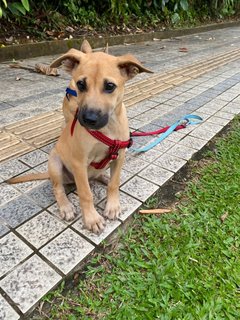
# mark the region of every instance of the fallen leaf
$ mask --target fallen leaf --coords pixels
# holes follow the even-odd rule
[[[221,222],[223,223],[228,216],[228,212],[224,213],[220,218]]]
[[[10,43],[13,42],[14,39],[13,36],[8,37],[10,38],[6,38],[6,41]]]
[[[68,32],[73,33],[75,31],[74,28],[70,27],[72,26],[68,26],[64,29]]]
[[[157,208],[159,209],[153,209],[139,210],[139,213],[142,214],[160,214],[169,213],[173,210],[162,208],[164,209]]]
[[[179,52],[188,52],[188,49],[184,47],[183,48],[179,48]]]
[[[57,68],[50,68],[49,66],[41,64],[35,64],[35,68],[36,72],[44,74],[50,76],[57,76],[59,75],[58,72]]]

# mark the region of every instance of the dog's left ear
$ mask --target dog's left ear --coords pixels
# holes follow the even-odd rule
[[[152,73],[154,72],[146,68],[133,56],[129,54],[127,55],[125,55],[118,58],[118,66],[122,75],[127,78],[127,80],[131,79],[139,73],[145,72],[148,73]]]

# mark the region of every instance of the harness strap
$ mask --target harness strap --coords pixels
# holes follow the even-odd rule
[[[70,131],[71,135],[72,137],[73,135],[74,130],[77,120],[78,108],[75,113],[74,118],[72,122]]]
[[[102,160],[99,162],[93,162],[89,164],[94,167],[96,169],[102,169],[112,160],[116,160],[118,156],[118,151],[121,149],[127,148],[131,147],[133,142],[131,138],[130,139],[126,141],[116,140],[111,139],[102,133],[98,131],[86,129],[88,133],[94,137],[96,139],[109,147],[108,153],[106,157]],[[73,120],[72,122],[70,131],[72,136],[74,132],[74,130],[77,120],[78,109],[77,109]]]
[[[99,162],[92,162],[90,165],[94,167],[96,169],[101,169],[105,167],[111,160],[115,160],[117,159],[119,150],[131,147],[131,146],[133,142],[131,138],[129,140],[125,141],[117,140],[113,140],[106,136],[102,133],[98,131],[90,130],[87,129],[88,133],[90,134],[99,141],[103,143],[108,146],[109,146],[108,154],[106,158]]]

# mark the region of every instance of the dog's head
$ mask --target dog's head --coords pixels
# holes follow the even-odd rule
[[[91,129],[99,129],[107,125],[109,119],[115,110],[122,105],[124,90],[124,85],[126,81],[132,78],[139,73],[144,72],[152,73],[151,71],[142,66],[140,62],[132,55],[126,55],[117,57],[101,52],[92,52],[90,45],[86,43],[85,44],[81,51],[74,49],[70,49],[67,53],[60,57],[51,64],[51,67],[59,67],[62,63],[65,68],[72,76],[72,78],[76,85],[77,91],[78,110],[79,108],[78,118],[81,125]]]

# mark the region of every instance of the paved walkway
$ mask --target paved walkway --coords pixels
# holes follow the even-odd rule
[[[147,67],[155,71],[154,75],[141,75],[127,85],[125,97],[131,129],[146,130],[156,129],[172,123],[185,114],[192,113],[199,115],[205,119],[203,123],[174,133],[167,139],[146,154],[136,155],[128,153],[122,176],[121,187],[121,197],[122,213],[118,221],[108,222],[104,231],[99,237],[84,229],[76,193],[74,189],[68,190],[68,195],[80,215],[71,223],[61,221],[49,181],[37,181],[14,185],[9,185],[4,182],[8,178],[28,172],[45,171],[47,164],[48,154],[59,134],[62,121],[61,104],[65,89],[69,81],[69,76],[61,71],[61,76],[56,78],[48,77],[22,70],[10,69],[7,64],[1,64],[0,95],[0,228],[0,320],[27,319],[28,314],[35,308],[40,299],[63,279],[70,275],[86,261],[102,241],[115,231],[152,195],[168,181],[200,150],[240,112],[240,28],[236,27],[173,39],[109,48],[112,54],[134,53]],[[98,183],[92,183],[95,204],[99,212],[105,207],[106,188]],[[52,61],[54,57],[42,57],[23,61],[28,65]],[[152,139],[146,138],[136,138],[135,147],[146,145]],[[179,48],[187,48],[187,52],[180,52]]]

